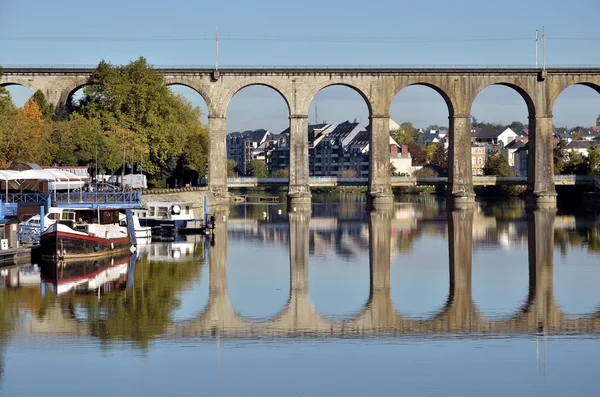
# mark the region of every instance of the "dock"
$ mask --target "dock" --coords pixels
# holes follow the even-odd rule
[[[27,264],[31,263],[31,247],[23,246],[24,247],[12,248],[5,250],[0,250],[0,265],[1,267],[13,265],[18,264]]]

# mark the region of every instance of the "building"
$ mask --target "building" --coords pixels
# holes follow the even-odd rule
[[[527,143],[522,140],[520,136],[519,136],[503,147],[500,151],[501,155],[506,159],[510,167],[516,172],[516,164],[514,158],[514,153],[520,148],[522,147]]]
[[[393,167],[396,174],[401,175],[405,175],[412,176],[413,169],[412,164],[412,159],[410,154],[408,150],[408,145],[398,145],[393,138],[390,137],[390,162]]]
[[[478,144],[499,145],[503,147],[509,143],[516,138],[518,134],[509,128],[499,127],[487,127],[483,128],[477,127],[472,129],[472,141]]]
[[[368,176],[368,153],[369,133],[366,128],[359,123],[346,121],[338,125],[329,133],[321,139],[314,145],[313,152],[313,175],[318,176],[338,176],[343,169],[354,170],[357,176]]]
[[[588,150],[592,147],[596,145],[596,141],[580,140],[572,140],[564,146],[564,151],[570,154],[574,153],[578,153],[584,157],[588,157]]]
[[[250,162],[255,159],[266,160],[267,152],[267,145],[264,143],[269,139],[272,134],[268,131],[263,129],[259,129],[253,131],[235,132],[228,134],[226,139],[227,153],[227,158],[236,161],[238,170],[242,174],[246,174],[247,168]]]
[[[527,177],[528,163],[528,142],[523,145],[514,152],[514,165],[515,163],[514,170],[516,176]]]
[[[472,157],[472,175],[477,176],[484,175],[484,168],[486,161],[487,155],[487,151],[485,146],[481,145],[472,145],[471,149]]]

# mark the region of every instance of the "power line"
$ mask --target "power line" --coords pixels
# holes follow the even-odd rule
[[[486,42],[494,41],[517,42],[530,40],[530,35],[498,36],[417,36],[407,37],[385,36],[286,36],[251,35],[230,34],[219,37],[219,41],[237,41],[276,42],[280,41],[293,42],[322,43],[431,43]],[[216,37],[204,35],[179,36],[57,36],[0,36],[0,41],[32,41],[81,42],[97,42],[101,41],[112,42],[116,41],[133,42],[154,42],[165,41],[169,42],[182,41],[212,41]],[[600,37],[584,36],[546,36],[547,40],[558,41],[600,41]]]

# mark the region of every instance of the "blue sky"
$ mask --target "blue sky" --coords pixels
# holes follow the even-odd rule
[[[268,0],[259,2],[227,1],[222,3],[186,0],[168,3],[163,1],[125,1],[105,0],[101,4],[69,0],[49,2],[29,0],[0,0],[0,65],[32,65],[57,64],[94,65],[104,59],[116,64],[125,63],[142,55],[155,65],[214,65],[214,32],[218,25],[220,33],[220,65],[494,65],[521,65],[534,63],[534,30],[545,24],[547,33],[547,64],[552,65],[600,65],[600,54],[597,50],[600,40],[594,17],[600,10],[598,0],[578,0],[576,4],[554,0],[485,2],[476,0],[409,2],[376,0],[355,5],[340,1],[318,1],[289,2]],[[277,133],[288,125],[287,112],[283,100],[268,88],[250,87],[237,94],[231,102],[228,114],[228,131],[265,127]],[[398,94],[391,113],[396,122],[411,121],[418,126],[446,123],[447,111],[440,96],[423,86]],[[480,120],[507,122],[514,120],[526,121],[526,109],[523,100],[508,88],[492,87],[482,92],[475,102],[472,113]],[[600,95],[586,87],[572,87],[561,96],[554,112],[556,125],[592,125],[600,111]],[[350,89],[332,86],[317,95],[319,121],[339,122],[355,118],[367,123],[366,104]],[[25,89],[12,89],[16,104],[24,102],[29,94]],[[177,88],[198,105],[205,110],[205,106],[196,94]],[[315,119],[313,106],[311,120]]]

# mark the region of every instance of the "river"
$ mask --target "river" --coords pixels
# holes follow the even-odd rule
[[[445,204],[427,196],[396,204],[392,211],[369,212],[361,199],[315,200],[311,213],[287,212],[281,204],[233,204],[226,219],[220,216],[213,237],[190,236],[177,242],[157,242],[140,247],[139,257],[117,257],[79,263],[61,263],[52,276],[45,270],[48,264],[2,269],[0,280],[0,396],[38,395],[241,396],[360,396],[369,395],[478,396],[534,395],[561,396],[574,392],[579,396],[597,395],[597,358],[600,354],[600,215],[584,208],[528,211],[522,202],[480,202],[470,209],[448,210]]]

